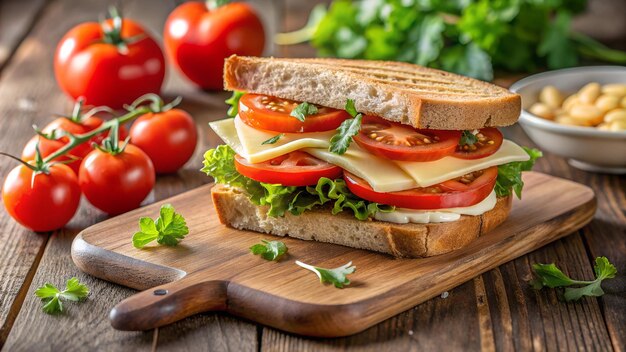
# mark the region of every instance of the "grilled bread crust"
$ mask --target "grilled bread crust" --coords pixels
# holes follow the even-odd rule
[[[511,207],[511,197],[499,198],[495,208],[479,216],[463,216],[457,221],[445,223],[421,224],[398,224],[380,221],[358,221],[351,214],[343,213],[332,215],[329,209],[323,207],[311,210],[297,216],[288,213],[283,217],[267,217],[268,206],[256,206],[250,202],[248,196],[240,189],[218,184],[211,189],[213,202],[220,220],[224,224],[240,230],[248,230],[280,236],[287,236],[301,239],[332,243],[360,249],[370,250],[389,254],[398,257],[428,257],[446,253],[463,247],[480,236],[490,231],[506,219]]]
[[[457,130],[466,130],[511,125],[517,121],[521,110],[521,97],[499,86],[474,79],[442,71],[406,63],[384,61],[352,60],[320,58],[305,59],[242,57],[234,55],[226,59],[224,70],[224,89],[245,91],[299,101],[304,101],[343,110],[347,98],[354,100],[358,111],[419,128]]]

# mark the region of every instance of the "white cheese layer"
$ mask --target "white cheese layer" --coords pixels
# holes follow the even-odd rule
[[[261,145],[262,142],[278,134],[274,132],[261,131],[248,126],[237,117],[233,119],[227,119],[210,123],[214,131],[237,153],[252,163],[262,162],[293,151],[302,149],[318,158],[339,166],[348,171],[366,180],[376,192],[393,192],[405,190],[417,187],[426,187],[489,167],[503,164],[514,161],[525,161],[530,158],[523,149],[511,141],[504,140],[500,149],[490,157],[474,160],[467,160],[447,157],[431,162],[411,162],[393,161],[375,156],[361,149],[356,143],[352,143],[348,151],[343,155],[339,155],[328,152],[329,140],[336,131],[332,131],[309,133],[286,133],[274,144]]]
[[[455,208],[431,210],[420,210],[397,208],[392,212],[377,212],[374,216],[376,220],[402,224],[411,223],[421,223],[419,224],[450,222],[458,220],[463,215],[469,215],[476,216],[481,215],[494,208],[497,202],[497,197],[495,191],[492,191],[489,196],[479,203],[472,206]]]

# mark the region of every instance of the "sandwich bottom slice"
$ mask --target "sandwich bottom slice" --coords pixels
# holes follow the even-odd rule
[[[419,224],[415,223],[401,224],[373,220],[363,221],[355,221],[354,216],[345,212],[333,215],[327,207],[319,207],[298,215],[287,213],[282,217],[273,217],[268,215],[268,206],[258,206],[252,203],[246,193],[239,188],[217,183],[211,190],[213,202],[220,220],[224,224],[240,230],[248,230],[280,236],[287,236],[300,239],[325,242],[390,254],[396,257],[427,257],[443,254],[464,247],[477,238],[495,228],[506,219],[511,208],[512,196],[499,197],[494,208],[478,216],[463,215],[457,220],[452,222]]]

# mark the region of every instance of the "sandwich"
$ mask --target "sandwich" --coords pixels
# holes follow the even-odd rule
[[[385,253],[398,257],[429,257],[459,249],[502,223],[508,215],[514,193],[520,198],[523,185],[521,172],[531,169],[540,152],[522,147],[504,138],[498,127],[515,124],[521,111],[521,96],[492,84],[450,73],[406,63],[358,60],[265,58],[232,56],[225,61],[224,76],[225,89],[233,91],[227,118],[209,124],[225,144],[205,152],[204,171],[215,179],[216,185],[211,189],[214,206],[222,224],[238,229],[324,242]]]

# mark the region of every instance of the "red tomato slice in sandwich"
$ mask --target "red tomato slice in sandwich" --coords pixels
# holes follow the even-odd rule
[[[243,122],[252,127],[263,130],[287,133],[310,132],[315,132],[326,131],[338,128],[340,124],[350,116],[346,111],[334,109],[326,107],[317,107],[318,111],[315,115],[306,116],[304,121],[300,121],[296,117],[290,116],[293,109],[297,107],[300,103],[289,100],[268,96],[248,93],[242,96],[239,102],[239,115]]]
[[[257,181],[273,184],[279,184],[285,186],[302,186],[315,185],[321,177],[326,177],[332,179],[340,177],[343,170],[339,167],[316,158],[307,153],[299,151],[296,151],[261,163],[251,164],[246,159],[238,155],[235,156],[235,166],[237,170],[241,174]]]
[[[363,118],[360,131],[353,139],[363,148],[374,154],[388,159],[406,161],[434,161],[453,154],[459,142],[461,135],[459,131],[416,129],[411,126],[390,122],[378,117],[365,115]]]
[[[489,156],[495,153],[500,147],[502,145],[503,137],[502,133],[496,128],[484,128],[479,130],[477,134],[476,133],[477,142],[471,145],[458,145],[454,153],[454,157],[465,159],[477,159]]]
[[[497,167],[492,167],[433,186],[397,192],[384,193],[374,191],[366,181],[344,170],[344,178],[350,191],[359,197],[369,201],[411,209],[439,209],[471,206],[480,202],[486,198],[494,188],[497,175]]]

